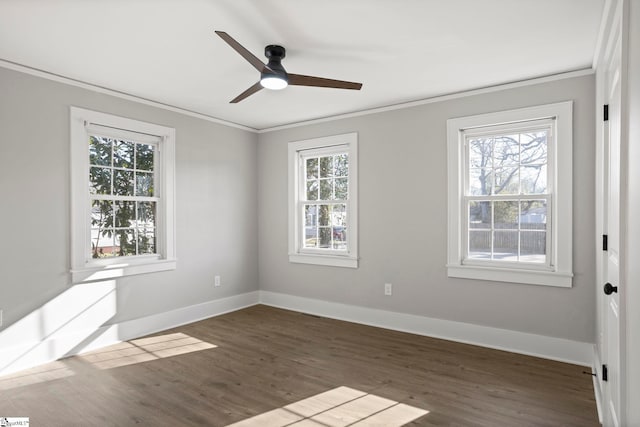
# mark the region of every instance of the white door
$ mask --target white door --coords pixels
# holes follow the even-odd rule
[[[621,44],[620,31],[617,31],[607,57],[607,64],[605,101],[608,105],[608,120],[604,126],[604,141],[608,159],[607,166],[608,172],[605,187],[605,215],[606,221],[605,232],[608,236],[608,246],[606,254],[605,273],[606,284],[602,283],[601,288],[604,293],[604,315],[606,323],[604,334],[605,353],[603,362],[607,368],[607,381],[602,382],[604,393],[604,426],[620,426],[620,387],[620,318],[619,291],[624,292],[619,281],[620,273],[620,198],[621,94]]]

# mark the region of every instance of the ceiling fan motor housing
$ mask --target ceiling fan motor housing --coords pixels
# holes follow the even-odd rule
[[[286,55],[286,51],[284,47],[277,45],[269,45],[265,47],[265,56],[269,59],[268,63],[268,67],[276,73],[282,75],[286,77],[287,75],[286,71],[282,65],[281,61]],[[262,72],[263,76],[266,75],[271,75],[274,73],[266,72]]]

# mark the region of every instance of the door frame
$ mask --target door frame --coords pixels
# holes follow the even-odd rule
[[[607,330],[607,311],[608,300],[603,292],[603,285],[607,280],[607,253],[602,250],[602,235],[606,234],[607,214],[608,157],[605,133],[609,130],[603,118],[603,107],[607,102],[607,70],[608,62],[618,31],[621,43],[620,74],[621,95],[620,104],[620,153],[621,157],[620,172],[620,265],[619,324],[619,395],[620,405],[618,417],[621,425],[626,425],[626,415],[629,405],[626,380],[627,362],[626,344],[627,330],[627,318],[626,313],[627,303],[625,286],[628,279],[627,270],[628,261],[626,250],[628,244],[625,231],[627,227],[628,188],[627,179],[628,140],[627,81],[628,24],[624,21],[628,18],[629,0],[607,0],[605,5],[594,63],[596,74],[596,243],[596,281],[595,285],[596,299],[596,340],[594,356],[594,385],[600,421],[609,426],[607,390],[602,378],[602,366],[607,363],[607,340],[605,334]]]

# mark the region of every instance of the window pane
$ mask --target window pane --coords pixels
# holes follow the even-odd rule
[[[156,206],[156,202],[138,202],[137,221],[138,227],[155,228]]]
[[[134,224],[136,212],[135,211],[135,201],[116,201],[115,204],[116,209],[115,212],[115,227],[130,227]]]
[[[339,178],[335,180],[335,199],[338,200],[347,200],[348,198],[348,179],[346,178]]]
[[[471,169],[469,172],[469,195],[490,195],[492,190],[493,180],[493,173],[491,169],[485,168],[480,169]]]
[[[547,193],[547,165],[538,165],[536,166],[525,166],[521,168],[521,190],[522,194],[543,194]]]
[[[113,193],[115,195],[129,196],[133,196],[133,184],[134,172],[129,170],[114,170]]]
[[[335,176],[340,177],[348,177],[348,154],[347,153],[335,156],[334,164],[335,168]]]
[[[324,179],[320,180],[320,199],[323,200],[331,200],[333,199],[332,194],[332,184],[333,180],[331,179]]]
[[[541,131],[521,134],[521,164],[526,165],[535,163],[540,164],[547,164],[547,151],[549,130],[543,130]]]
[[[346,236],[346,227],[338,226],[337,227],[333,227],[332,231],[333,245],[333,249],[345,250],[347,249]]]
[[[136,182],[136,196],[145,196],[152,197],[154,193],[154,187],[153,183],[154,177],[154,173],[135,172]]]
[[[93,200],[91,208],[91,228],[97,228],[101,229],[112,228],[114,225],[114,219],[113,202],[104,200]]]
[[[469,232],[469,258],[478,259],[491,259],[491,231],[481,231],[473,230]]]
[[[320,160],[320,178],[332,177],[333,175],[333,156],[328,156],[330,157],[321,157]]]
[[[519,232],[517,231],[494,231],[494,240],[493,259],[495,260],[510,261],[518,261],[518,254]]]
[[[305,225],[308,226],[316,226],[317,224],[317,217],[318,209],[316,205],[305,205]]]
[[[491,221],[492,215],[491,206],[491,202],[487,201],[473,201],[469,203],[469,229],[491,229]]]
[[[94,165],[111,166],[112,140],[107,138],[92,136],[90,136],[90,145],[89,149],[90,157],[90,164]]]
[[[138,254],[156,254],[156,244],[155,229],[138,229],[137,232]]]
[[[337,204],[332,206],[332,226],[347,226],[347,221],[346,204]]]
[[[319,217],[318,219],[319,225],[323,226],[327,226],[331,225],[331,222],[329,205],[319,205]]]
[[[307,181],[307,200],[318,200],[318,183],[317,179],[312,181]]]
[[[501,168],[519,164],[520,150],[519,139],[520,139],[518,134],[506,135],[496,136],[494,140],[494,147],[493,151],[494,159],[494,168]]]
[[[313,248],[317,247],[318,241],[318,228],[316,227],[305,227],[305,232],[304,247],[307,248]]]
[[[132,142],[120,140],[116,140],[114,144],[113,151],[113,165],[116,167],[131,169],[133,169],[134,164],[133,160],[134,156],[134,147],[136,145]]]
[[[145,144],[136,144],[136,169],[141,170],[150,171],[154,171],[154,146]]]
[[[90,194],[111,194],[112,176],[112,168],[91,167],[89,180],[90,180],[89,186],[89,190]]]
[[[135,234],[134,230],[130,229],[124,230],[116,230],[115,238],[114,240],[115,246],[113,252],[114,256],[131,256],[136,255],[136,245]]]
[[[521,252],[520,261],[531,262],[537,262],[544,263],[546,259],[546,237],[547,233],[543,231],[520,231],[520,250]]]
[[[519,201],[494,201],[494,228],[499,229],[518,229]]]
[[[491,139],[479,138],[481,139],[472,139],[468,140],[469,148],[469,167],[474,168],[483,168],[492,166],[492,143]]]
[[[114,248],[114,233],[113,229],[91,229],[91,251],[92,249],[91,258],[102,258],[109,257],[113,256]]]
[[[494,170],[495,175],[495,179],[494,194],[519,194],[519,167],[513,167],[509,168],[503,168]]]
[[[521,229],[534,230],[546,230],[547,214],[547,205],[546,201],[521,201],[521,208],[520,217]]]
[[[306,160],[306,175],[307,179],[314,179],[318,178],[318,158],[310,158]]]
[[[331,242],[332,228],[330,227],[320,227],[319,230],[319,242],[318,247],[321,248],[331,248]]]

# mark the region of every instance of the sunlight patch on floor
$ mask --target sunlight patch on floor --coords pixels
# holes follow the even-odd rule
[[[74,372],[61,362],[53,362],[47,364],[28,369],[9,375],[0,377],[0,390],[6,390],[59,379],[74,375]]]
[[[347,387],[342,386],[311,397],[230,425],[227,427],[282,427],[286,426],[297,427],[334,427],[353,426],[364,427],[371,426],[400,427],[428,413],[428,411]]]
[[[86,353],[78,356],[78,358],[93,365],[99,369],[108,369],[140,363],[189,353],[218,347],[217,346],[182,333],[175,333],[132,340],[106,347],[102,349]]]

